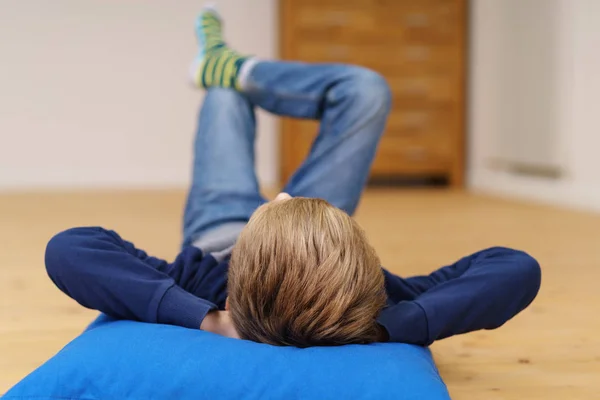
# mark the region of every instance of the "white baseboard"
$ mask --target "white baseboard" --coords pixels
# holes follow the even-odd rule
[[[581,210],[600,212],[600,187],[578,184],[568,178],[557,180],[519,176],[506,172],[501,171],[475,170],[470,173],[468,179],[470,188],[475,191],[494,195],[502,197],[524,199]]]
[[[119,169],[115,168],[111,169],[111,165],[94,168],[87,165],[80,168],[64,169],[46,169],[32,168],[28,169],[22,168],[17,171],[4,170],[0,172],[0,193],[9,192],[40,191],[100,190],[139,189],[157,190],[168,189],[187,189],[191,181],[190,173],[192,168],[137,168],[131,167]],[[275,177],[275,173],[265,173],[265,168],[257,173],[261,187],[276,187],[278,183]]]

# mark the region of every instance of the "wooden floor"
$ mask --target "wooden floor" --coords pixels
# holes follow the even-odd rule
[[[440,341],[432,348],[440,370],[454,399],[599,399],[600,392],[600,216],[444,191],[371,190],[366,194],[357,218],[365,228],[386,266],[394,272],[405,275],[423,273],[466,254],[488,246],[501,245],[525,249],[540,260],[543,270],[542,289],[538,298],[529,309],[497,331],[484,331]],[[183,192],[121,192],[117,193],[89,194],[2,195],[0,201],[0,394],[6,390],[52,355],[80,332],[96,314],[80,307],[57,290],[46,276],[43,265],[44,245],[54,232],[76,225],[100,225],[115,229],[127,238],[156,255],[168,258],[174,257],[178,249]]]

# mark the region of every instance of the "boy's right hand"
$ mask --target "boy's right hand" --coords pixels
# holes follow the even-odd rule
[[[233,324],[229,311],[216,310],[208,313],[200,325],[200,329],[209,332],[232,338],[239,339],[239,336]]]

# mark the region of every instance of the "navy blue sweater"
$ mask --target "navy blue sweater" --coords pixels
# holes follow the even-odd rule
[[[148,255],[112,231],[96,227],[71,229],[55,235],[47,245],[45,260],[49,276],[62,291],[85,307],[95,309],[114,317],[156,323],[172,324],[197,329],[208,312],[215,309],[223,309],[225,305],[228,259],[219,263],[211,256],[194,247],[185,248],[172,264]],[[529,305],[535,297],[540,287],[541,273],[539,265],[534,258],[523,252],[501,247],[495,247],[470,255],[429,275],[403,279],[384,270],[388,304],[377,320],[387,331],[390,341],[426,345],[443,338],[476,330],[497,328]]]

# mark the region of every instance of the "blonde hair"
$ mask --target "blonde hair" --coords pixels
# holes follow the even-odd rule
[[[289,200],[266,204],[257,210],[241,234],[234,248],[230,262],[228,282],[229,306],[232,320],[241,338],[276,345],[288,345],[300,347],[375,342],[379,333],[376,318],[385,304],[384,279],[378,256],[368,242],[362,229],[350,216],[323,200],[310,198],[294,198]]]

